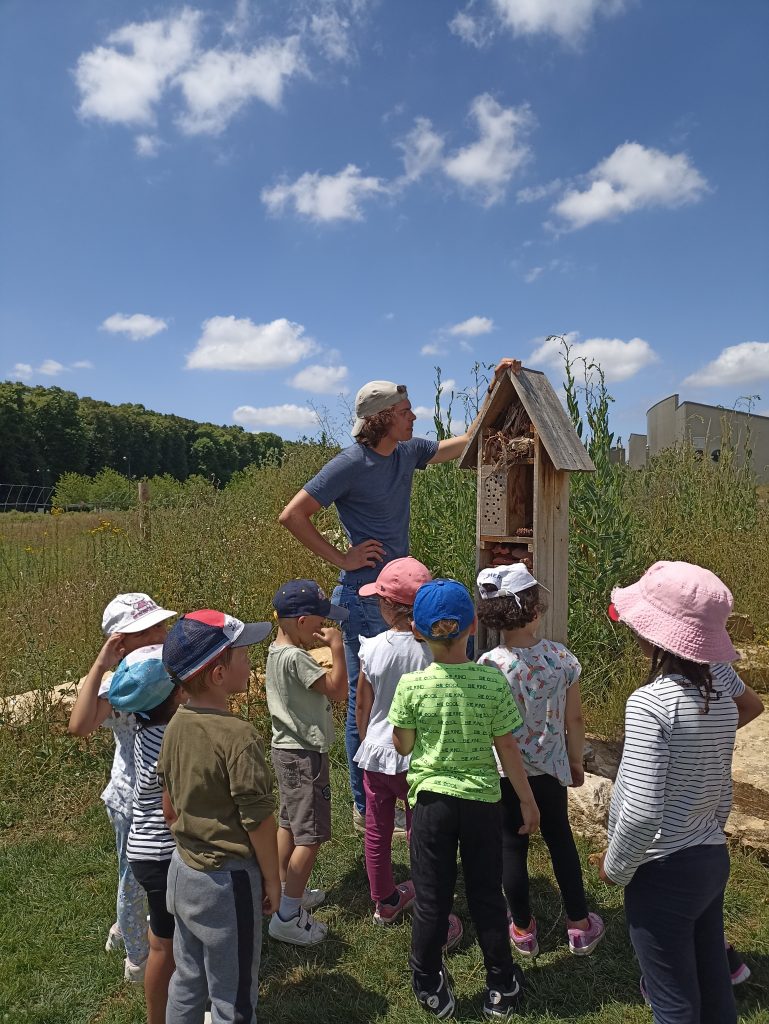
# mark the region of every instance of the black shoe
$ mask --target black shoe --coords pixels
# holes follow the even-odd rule
[[[424,1010],[439,1019],[446,1019],[453,1016],[455,1005],[455,999],[452,986],[453,980],[444,964],[440,973],[440,981],[438,987],[433,992],[419,990],[416,980],[412,978],[412,987],[417,1000]]]
[[[512,985],[503,990],[487,987],[483,1005],[484,1016],[491,1019],[508,1020],[517,1012],[523,993],[523,975],[520,969],[516,964]]]

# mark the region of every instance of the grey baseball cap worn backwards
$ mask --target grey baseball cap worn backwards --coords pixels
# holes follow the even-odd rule
[[[354,438],[360,433],[364,425],[364,418],[386,410],[403,401],[408,399],[407,386],[399,384],[388,381],[378,380],[369,382],[362,386],[356,395],[355,408],[356,418],[351,433]]]

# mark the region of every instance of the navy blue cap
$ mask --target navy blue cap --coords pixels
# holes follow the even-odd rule
[[[418,631],[426,638],[432,638],[433,627],[436,622],[447,619],[458,621],[458,627],[453,633],[441,635],[441,639],[449,639],[457,636],[466,630],[474,621],[475,611],[473,601],[467,589],[459,582],[447,579],[436,579],[421,586],[416,594],[413,607],[413,621]]]
[[[345,621],[349,615],[348,610],[337,605],[332,605],[322,588],[314,581],[307,579],[296,579],[287,582],[279,588],[273,599],[273,606],[279,618],[297,618],[307,615],[314,615],[340,622]]]
[[[261,642],[268,637],[273,627],[269,622],[245,623],[235,617],[215,610],[203,609],[182,616],[168,633],[163,646],[163,661],[166,669],[182,682],[188,680],[200,672],[229,647],[247,646]]]

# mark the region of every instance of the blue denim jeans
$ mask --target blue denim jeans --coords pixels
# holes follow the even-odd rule
[[[729,857],[726,845],[707,845],[684,849],[664,858],[643,863],[625,889],[625,910],[631,941],[639,961],[655,1024],[736,1024],[737,1014],[724,943],[723,908],[724,892],[729,874]]]
[[[350,783],[355,805],[361,813],[365,813],[365,795],[363,783],[363,773],[353,759],[360,745],[360,741],[356,721],[356,707],[357,685],[360,668],[359,653],[361,637],[373,637],[386,630],[387,626],[379,612],[379,597],[360,598],[356,587],[339,584],[334,590],[331,596],[332,603],[347,609],[349,613],[348,619],[340,625],[342,629],[349,688],[345,734],[345,743],[350,775]]]

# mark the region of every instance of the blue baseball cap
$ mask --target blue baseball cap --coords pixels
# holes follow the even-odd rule
[[[215,610],[203,609],[183,615],[170,630],[163,645],[163,661],[169,672],[181,682],[188,680],[200,672],[228,648],[247,646],[261,642],[268,637],[273,627],[270,622],[257,622],[245,623],[235,617]]]
[[[146,713],[162,704],[173,690],[175,685],[163,665],[162,659],[163,645],[156,644],[139,648],[128,654],[119,664],[110,682],[107,698],[112,707],[121,711],[134,713],[142,717],[146,717]]]
[[[432,631],[435,623],[443,619],[457,620],[458,628],[450,634],[443,634],[441,638],[449,639],[458,636],[472,624],[475,614],[473,601],[467,589],[459,582],[447,579],[436,579],[421,586],[416,594],[413,607],[413,621],[418,631],[426,638],[432,638]]]
[[[307,615],[314,615],[340,622],[345,621],[349,615],[348,609],[332,604],[321,587],[314,581],[307,579],[294,579],[281,586],[273,598],[273,606],[279,618],[297,618]]]

